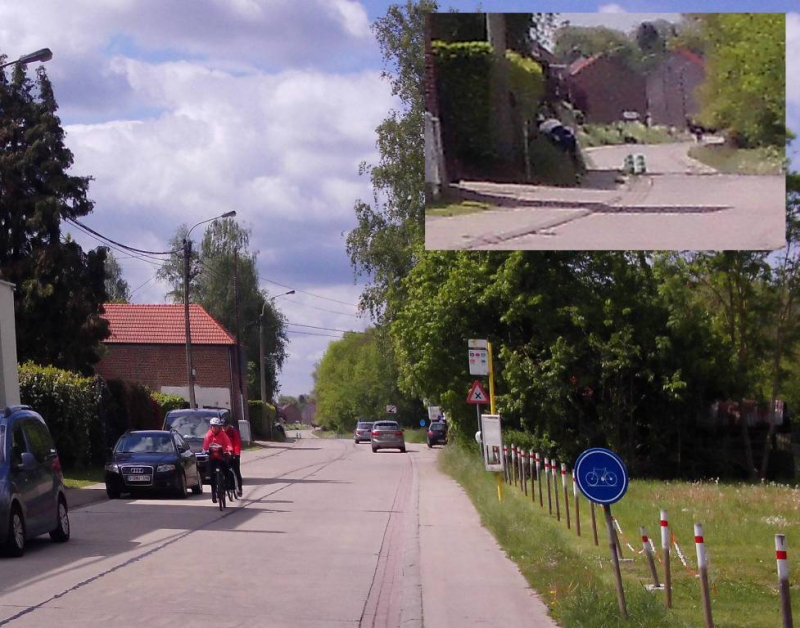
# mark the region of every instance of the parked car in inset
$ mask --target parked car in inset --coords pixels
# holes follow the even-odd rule
[[[361,442],[370,442],[371,438],[371,433],[373,422],[359,421],[356,426],[354,433],[354,442],[357,444]]]
[[[433,421],[429,426],[427,433],[427,444],[428,448],[432,448],[435,444],[447,444],[447,423],[443,421]]]
[[[71,536],[67,502],[60,461],[48,428],[43,418],[29,407],[20,405],[5,408],[0,415],[0,547],[6,555],[16,557],[23,556],[27,540],[46,533],[56,542],[67,542]]]
[[[207,454],[203,453],[202,446],[204,438],[210,428],[210,418],[217,417],[223,419],[226,423],[231,421],[230,411],[226,409],[219,409],[199,408],[197,409],[179,409],[169,411],[165,417],[163,430],[175,430],[188,444],[195,456],[204,482],[210,484],[211,479],[209,471]]]
[[[146,430],[148,431],[129,431],[122,435],[113,449],[105,468],[105,482],[108,499],[118,499],[121,494],[136,491],[170,491],[180,498],[187,497],[187,485],[195,495],[203,492],[202,478],[196,458],[189,445],[177,431]]]
[[[399,449],[402,453],[406,452],[403,430],[396,421],[377,421],[373,423],[371,434],[371,444],[373,453],[385,448]]]

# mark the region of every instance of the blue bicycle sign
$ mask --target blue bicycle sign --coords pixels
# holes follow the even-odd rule
[[[575,462],[574,471],[577,484],[582,493],[590,500],[598,504],[610,505],[620,500],[628,489],[628,475],[624,464],[618,456],[609,450],[601,448],[592,448],[582,453]]]

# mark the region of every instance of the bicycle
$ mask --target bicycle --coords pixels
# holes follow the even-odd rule
[[[224,483],[222,473],[219,467],[216,467],[215,472],[215,479],[216,493],[219,510],[222,511],[226,508],[226,492]]]
[[[617,478],[616,474],[604,468],[595,468],[591,472],[586,475],[586,481],[588,485],[594,487],[598,486],[617,487]]]
[[[228,487],[229,483],[222,471],[219,463],[225,460],[225,455],[222,451],[222,447],[218,444],[214,443],[209,447],[209,462],[214,461],[219,462],[214,465],[214,488],[220,512],[226,508],[226,495],[230,493]]]
[[[228,476],[228,480],[226,484],[226,492],[228,497],[228,501],[232,502],[237,499],[238,490],[238,486],[237,479],[235,473],[233,469],[229,467],[227,475]]]

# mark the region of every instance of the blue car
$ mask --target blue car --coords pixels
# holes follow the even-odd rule
[[[12,406],[4,409],[0,415],[0,548],[7,556],[18,557],[23,555],[27,540],[46,533],[56,542],[67,542],[71,536],[67,502],[60,462],[51,435],[43,418],[28,406]]]

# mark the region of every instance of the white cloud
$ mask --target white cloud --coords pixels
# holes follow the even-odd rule
[[[599,6],[599,13],[626,13],[626,10],[618,4],[608,4]]]
[[[800,108],[800,13],[787,13],[786,18],[786,90],[787,105],[796,108]],[[796,118],[800,116],[795,112]]]

